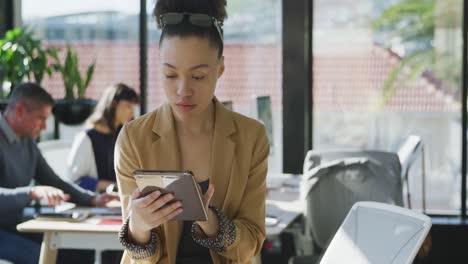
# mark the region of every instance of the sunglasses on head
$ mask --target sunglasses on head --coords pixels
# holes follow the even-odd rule
[[[166,13],[159,16],[160,23],[163,30],[168,25],[178,25],[183,22],[185,17],[187,17],[190,24],[201,27],[208,28],[214,26],[216,29],[222,42],[223,42],[223,36],[221,28],[221,23],[214,17],[205,14],[191,13],[183,12],[185,13]]]

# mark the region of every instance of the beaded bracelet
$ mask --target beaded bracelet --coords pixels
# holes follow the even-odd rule
[[[209,208],[214,211],[219,223],[219,227],[217,236],[212,238],[202,238],[197,230],[198,225],[194,222],[191,229],[192,237],[195,242],[202,246],[210,249],[216,252],[225,252],[226,248],[233,244],[236,239],[237,234],[236,232],[236,228],[232,220],[226,217],[224,213],[219,209],[213,205],[209,205]]]
[[[149,242],[143,245],[137,244],[131,241],[129,235],[129,222],[130,218],[128,217],[125,221],[119,233],[119,241],[128,252],[131,258],[141,260],[150,257],[155,254],[157,246],[157,242],[158,238],[156,231],[152,230],[151,233],[151,237]]]

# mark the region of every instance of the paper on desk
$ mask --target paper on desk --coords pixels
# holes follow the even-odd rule
[[[76,206],[76,204],[68,202],[62,202],[58,205],[54,207],[56,208],[53,210],[57,213],[58,213],[75,208]]]
[[[98,222],[96,223],[99,225],[119,225],[119,226],[123,224],[122,219],[106,218],[104,219],[102,219]]]

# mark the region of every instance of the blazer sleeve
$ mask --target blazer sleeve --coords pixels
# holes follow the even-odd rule
[[[67,165],[67,173],[66,178],[71,181],[75,182],[82,177],[89,177],[93,178],[98,179],[96,163],[91,141],[88,135],[84,132],[80,132],[75,138],[68,158]]]
[[[138,160],[137,152],[134,145],[132,143],[126,127],[124,126],[119,135],[116,144],[114,157],[115,163],[114,163],[117,179],[119,194],[122,204],[123,220],[125,221],[131,212],[131,196],[133,192],[137,187],[136,182],[133,176],[133,170],[140,168]],[[160,238],[162,237],[162,228],[160,226],[155,230],[158,237],[158,242],[155,248],[155,251],[150,254],[146,254],[145,259],[138,256],[137,252],[133,252],[130,247],[126,247],[123,259],[130,257],[132,259],[132,263],[141,264],[157,263],[160,259],[162,255],[162,251],[160,250],[161,244]]]
[[[233,221],[236,228],[236,237],[233,243],[225,248],[225,252],[217,252],[222,256],[238,263],[250,263],[251,259],[260,252],[263,243],[266,236],[265,225],[265,211],[266,189],[266,178],[268,167],[269,143],[264,126],[262,126],[258,134],[253,151],[246,189],[245,189],[241,203],[240,208]]]

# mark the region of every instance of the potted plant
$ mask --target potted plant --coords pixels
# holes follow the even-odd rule
[[[51,75],[53,68],[48,62],[50,55],[55,52],[55,48],[50,48],[44,49],[41,41],[34,38],[32,30],[21,28],[16,28],[6,32],[5,37],[0,40],[0,109],[6,105],[6,100],[14,87],[26,78],[28,80],[40,84],[45,74]]]
[[[53,112],[56,118],[61,122],[68,125],[74,125],[81,124],[91,113],[96,103],[94,100],[86,99],[85,94],[86,90],[89,85],[94,73],[95,67],[95,62],[88,66],[85,75],[82,75],[79,69],[78,54],[72,50],[71,46],[67,43],[65,59],[64,58],[63,64],[60,60],[57,51],[53,51],[51,55],[55,60],[53,66],[55,70],[61,74],[65,91],[65,99],[57,100]]]

